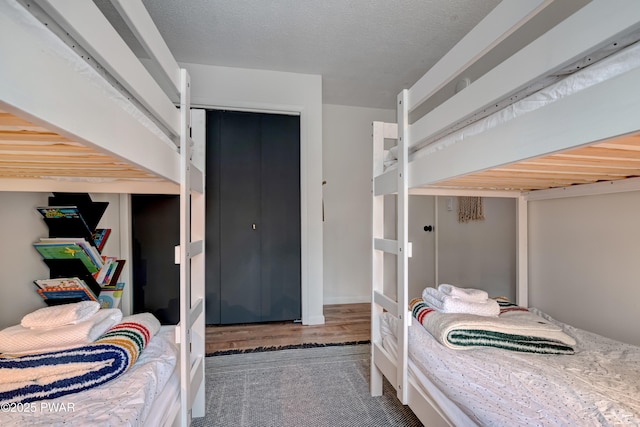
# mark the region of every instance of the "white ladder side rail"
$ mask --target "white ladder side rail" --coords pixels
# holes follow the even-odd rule
[[[190,183],[191,189],[191,240],[190,247],[191,265],[191,309],[190,313],[191,343],[191,358],[190,401],[193,418],[205,417],[205,335],[206,331],[205,322],[205,265],[206,261],[205,250],[205,230],[206,217],[205,206],[206,202],[205,183],[205,165],[203,161],[201,172],[192,162]],[[201,147],[200,154],[205,157],[206,143],[206,112],[202,110],[191,110],[192,137],[196,145]]]
[[[408,258],[412,256],[412,244],[408,240],[408,179],[407,175],[408,151],[405,134],[400,134],[400,129],[407,129],[408,124],[405,118],[403,127],[393,124],[378,122],[373,122],[373,169],[372,192],[373,205],[372,224],[372,332],[372,344],[380,343],[379,318],[384,309],[398,317],[402,326],[398,336],[398,356],[396,362],[396,384],[393,384],[397,391],[398,397],[404,405],[408,403],[408,327],[412,317],[408,309]],[[398,190],[397,201],[397,240],[384,239],[384,196],[387,192],[379,190],[375,185],[385,183],[377,182],[375,178],[384,174],[383,160],[385,155],[384,144],[385,138],[398,140],[398,162],[397,169],[393,170]],[[396,301],[384,294],[384,253],[396,254],[398,272]],[[372,346],[371,387],[372,397],[382,394],[381,373],[375,363],[375,346]],[[406,98],[405,90],[399,97],[399,108],[398,113],[408,117]]]
[[[371,307],[371,360],[370,391],[372,396],[381,396],[383,388],[383,375],[375,362],[375,344],[381,343],[382,339],[380,328],[380,317],[383,311],[383,307],[376,303],[378,296],[384,293],[384,253],[377,247],[377,241],[384,238],[384,195],[376,195],[374,178],[383,172],[384,150],[384,122],[373,122],[373,158],[372,191],[372,284]]]
[[[199,347],[203,347],[201,343],[192,341],[196,338],[192,332],[193,323],[199,318],[203,323],[203,295],[194,303],[192,299],[192,256],[202,257],[204,253],[204,246],[203,241],[192,242],[192,166],[191,160],[192,154],[190,96],[190,78],[186,70],[181,69],[181,99],[180,103],[181,123],[180,148],[181,160],[180,205],[180,245],[176,252],[180,265],[180,321],[178,328],[180,351],[180,409],[179,418],[181,426],[189,426],[191,422],[194,393],[203,398],[204,393],[199,393],[200,387],[203,383],[204,371],[204,349],[194,348],[194,343]],[[194,228],[201,232],[202,224],[198,224]],[[205,221],[202,214],[199,221]],[[196,335],[205,335],[203,331]],[[194,355],[199,356],[192,361]],[[196,276],[201,274],[196,271]],[[203,201],[197,204],[203,205]]]
[[[401,326],[397,333],[398,343],[398,354],[396,362],[397,374],[397,382],[396,386],[398,399],[404,404],[408,404],[408,330],[410,319],[408,312],[408,258],[409,254],[408,229],[408,145],[409,141],[408,104],[408,90],[404,89],[398,96],[397,113],[398,134],[397,193],[397,237],[398,244],[397,267],[397,299],[398,305],[397,314]]]

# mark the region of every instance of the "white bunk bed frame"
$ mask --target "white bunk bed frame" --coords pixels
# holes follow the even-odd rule
[[[373,127],[373,181],[372,336],[371,395],[381,396],[383,375],[393,385],[401,402],[408,405],[426,426],[455,425],[443,410],[408,374],[408,329],[412,316],[408,308],[408,259],[411,255],[411,244],[408,240],[408,195],[508,197],[516,199],[517,251],[516,298],[519,305],[528,306],[527,202],[534,200],[640,190],[640,168],[638,164],[640,144],[640,69],[632,70],[453,144],[442,146],[424,155],[410,158],[411,151],[425,142],[431,143],[474,116],[502,107],[541,80],[581,60],[640,28],[640,3],[634,0],[617,2],[615,6],[605,0],[584,1],[577,10],[563,10],[568,3],[560,0],[503,1],[413,86],[398,95],[397,124],[374,122]],[[399,318],[397,359],[382,347],[379,317],[384,310]],[[397,221],[396,240],[384,239],[384,195],[397,194]],[[383,253],[397,255],[397,289],[395,298],[384,294]],[[565,16],[508,53],[501,52],[536,23],[563,11]],[[397,140],[397,165],[384,171],[385,139]],[[491,56],[500,58],[498,65],[482,63]],[[456,83],[462,81],[464,89],[454,94]],[[453,95],[443,102],[439,101],[448,90]],[[468,73],[476,73],[471,84],[465,78]],[[421,112],[423,117],[410,123]]]
[[[193,118],[190,106],[190,79],[187,72],[179,67],[152,21],[141,1],[113,0],[112,5],[152,61],[155,72],[151,74],[124,41],[103,13],[92,1],[40,0],[21,0],[14,3],[4,3],[0,11],[0,53],[3,63],[0,67],[0,155],[0,191],[136,193],[180,194],[180,244],[176,249],[176,263],[180,264],[180,322],[175,328],[176,342],[179,346],[180,389],[177,398],[165,408],[164,425],[189,425],[192,417],[204,417],[205,404],[204,359],[205,354],[204,291],[204,215],[205,200],[203,171],[193,164],[192,120],[203,120],[203,117]],[[133,114],[123,108],[122,99],[130,99],[141,113]],[[140,116],[149,117],[161,132],[152,129]],[[202,141],[204,126],[195,130]],[[120,199],[127,208],[128,195]],[[120,251],[129,253],[129,248],[124,245]]]

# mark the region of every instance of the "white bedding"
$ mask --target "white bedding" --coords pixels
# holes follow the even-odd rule
[[[174,327],[163,327],[151,340],[137,361],[126,374],[113,381],[87,391],[54,399],[35,402],[29,404],[0,408],[0,426],[63,426],[75,425],[90,426],[94,425],[109,426],[141,426],[150,413],[155,398],[170,379],[177,361],[178,350],[174,342]]]
[[[519,353],[490,348],[467,351],[450,350],[441,345],[415,320],[409,328],[409,369],[414,380],[424,377],[428,380],[424,387],[428,392],[435,385],[450,402],[443,403],[443,409],[451,412],[461,425],[469,424],[510,426],[523,425],[558,426],[640,426],[640,348],[605,338],[561,323],[532,308],[535,313],[560,326],[577,341],[575,355],[542,355]],[[391,335],[398,320],[386,313],[382,318],[383,345],[395,355],[391,343],[396,339]]]

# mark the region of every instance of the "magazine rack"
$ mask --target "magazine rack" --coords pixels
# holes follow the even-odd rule
[[[53,193],[54,195],[48,198],[49,208],[68,207],[76,207],[79,213],[77,217],[47,217],[43,215],[49,231],[49,238],[83,238],[100,252],[94,241],[93,234],[108,205],[108,202],[93,202],[88,193]],[[72,258],[52,258],[43,260],[50,269],[49,279],[70,278],[77,277],[83,281],[97,298],[102,289],[92,273],[80,259]],[[57,305],[82,301],[82,297],[76,297],[48,298],[44,300],[47,305]]]

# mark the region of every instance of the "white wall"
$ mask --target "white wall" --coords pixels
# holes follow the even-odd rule
[[[323,308],[323,241],[322,218],[322,89],[321,76],[259,70],[254,70],[190,64],[180,64],[189,71],[191,78],[191,102],[194,107],[244,109],[277,112],[293,112],[300,113],[301,137],[301,196],[302,244],[301,248],[302,260],[302,320],[304,324],[317,324],[324,323]]]
[[[49,270],[36,250],[32,247],[32,243],[49,234],[41,215],[34,209],[39,206],[47,206],[49,193],[0,192],[0,257],[1,261],[0,276],[0,329],[19,323],[24,315],[36,309],[46,306],[42,299],[37,293],[33,280],[49,277]],[[110,205],[99,224],[99,228],[112,228],[112,232],[103,251],[106,255],[119,256],[120,239],[119,234],[119,196],[115,194],[91,194],[94,201],[108,201]]]
[[[452,197],[452,211],[447,210],[449,197],[438,197],[438,220],[435,222],[435,196],[409,196],[409,228],[408,237],[413,245],[413,257],[409,259],[408,291],[410,299],[421,295],[423,289],[428,286],[434,287],[441,283],[448,283],[463,287],[472,287],[486,290],[492,296],[504,296],[515,302],[515,275],[516,271],[515,248],[516,231],[515,226],[515,203],[514,199],[484,198],[483,205],[486,219],[462,224],[457,222],[457,199]],[[385,196],[385,238],[395,239],[395,196]],[[385,259],[385,294],[395,295],[396,277],[396,267],[395,256],[387,255]],[[437,279],[435,269],[436,232],[424,232],[424,225],[433,225],[437,227],[438,266]]]
[[[539,308],[557,319],[577,327],[632,344],[640,345],[640,311],[637,306],[640,299],[640,223],[637,216],[640,211],[640,192],[625,193],[529,202],[529,301],[531,306]]]
[[[452,198],[452,211],[447,210],[449,197],[438,197],[439,253],[439,267],[438,278],[439,283],[450,283],[458,286],[478,288],[487,291],[490,296],[504,296],[515,302],[516,260],[516,204],[514,199],[502,198],[483,198],[483,204],[485,220],[465,223],[457,223],[457,197]]]
[[[372,121],[395,121],[395,110],[389,110],[333,105],[323,105],[323,176],[327,183],[324,187],[324,205],[325,219],[323,226],[324,304],[367,302],[371,299],[371,220],[372,198],[371,193],[372,161]]]

